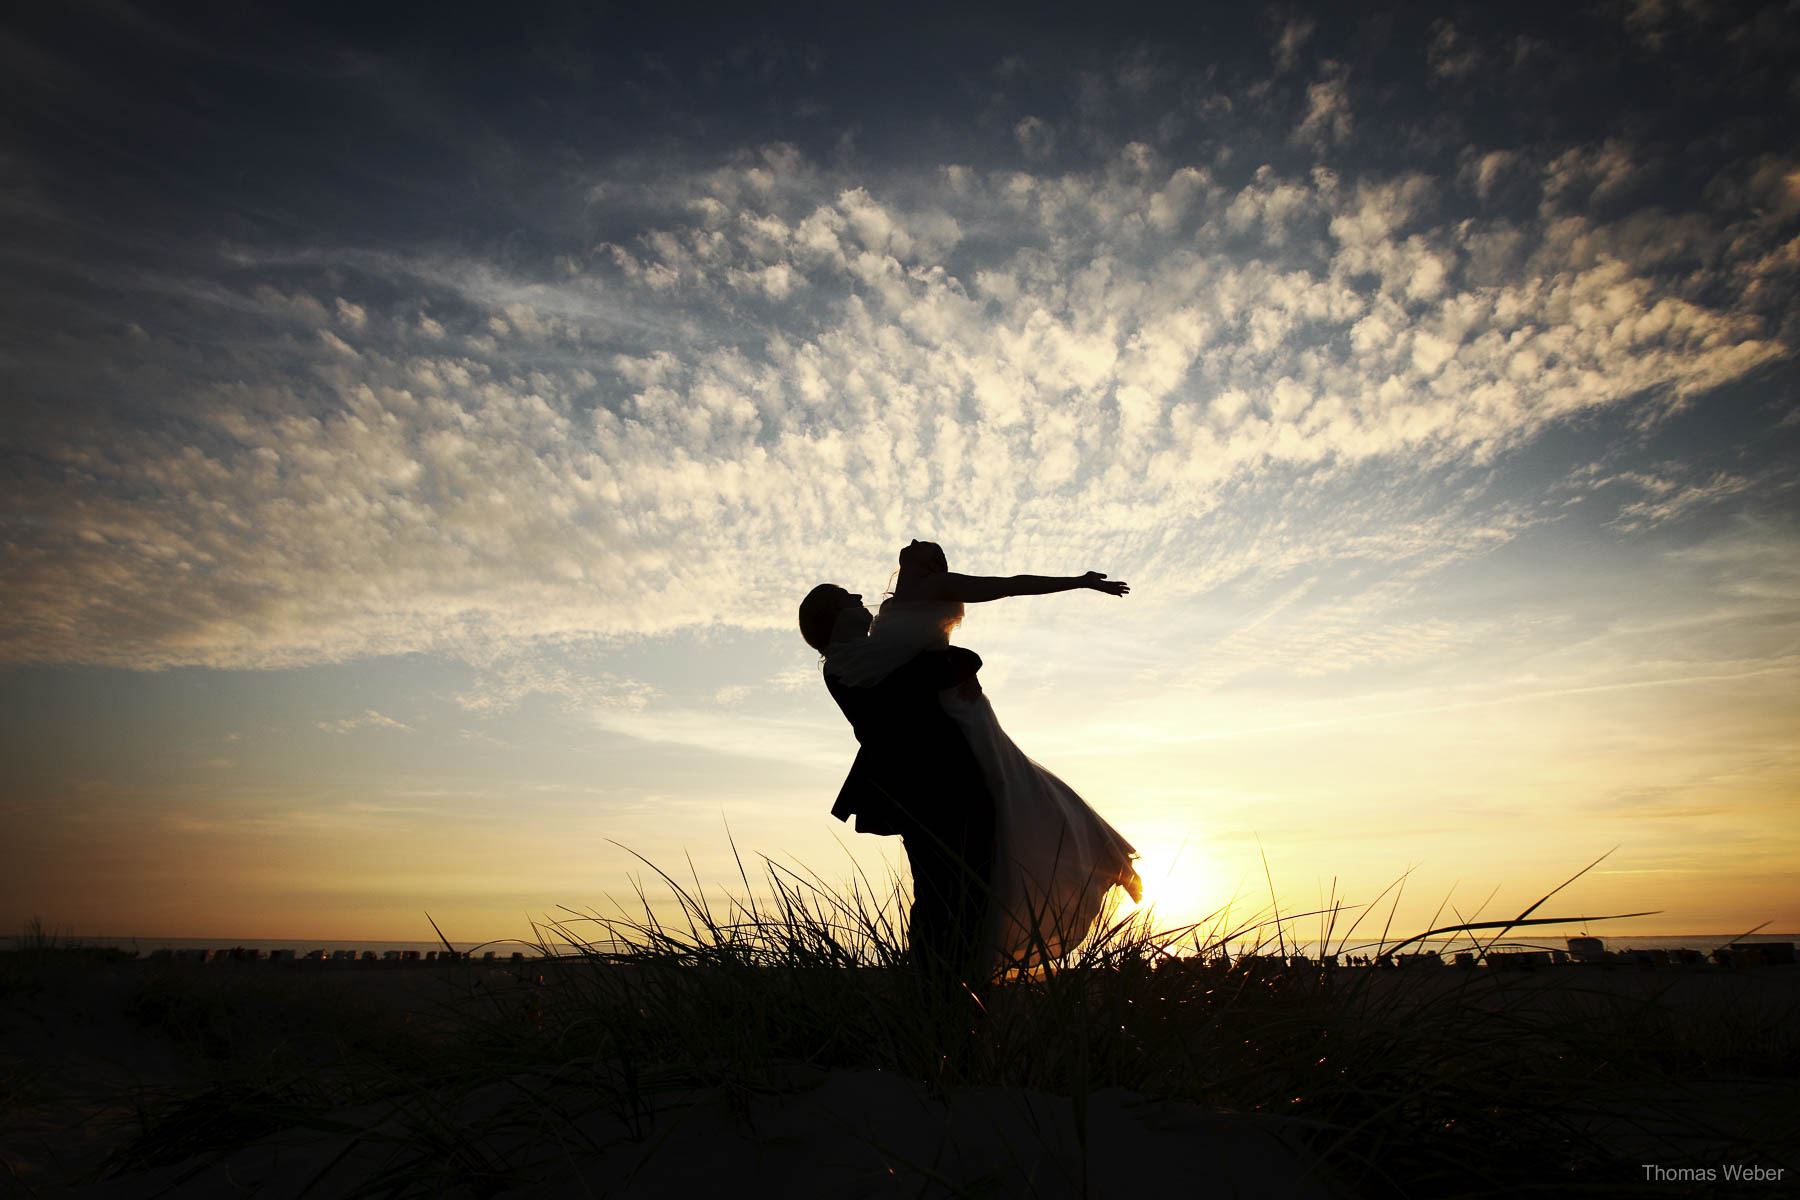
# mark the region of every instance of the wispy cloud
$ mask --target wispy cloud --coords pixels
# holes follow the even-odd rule
[[[855,745],[848,725],[808,718],[771,717],[720,708],[664,708],[637,710],[602,710],[589,714],[596,727],[643,741],[681,747],[695,752],[775,762],[788,769],[809,768],[823,772],[843,769],[847,750],[853,754]]]
[[[366,728],[391,729],[406,732],[413,732],[412,727],[370,708],[359,715],[328,721],[315,722],[317,728],[326,732],[343,734]]]

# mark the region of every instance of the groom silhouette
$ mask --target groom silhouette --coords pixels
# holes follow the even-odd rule
[[[901,836],[914,881],[909,944],[915,965],[934,982],[941,994],[953,994],[965,980],[979,996],[982,981],[977,978],[983,939],[994,835],[994,806],[981,769],[962,730],[946,715],[938,698],[942,690],[974,686],[982,660],[971,650],[952,647],[922,652],[870,687],[851,686],[825,672],[826,687],[852,726],[860,748],[831,811],[841,821],[854,815],[857,832]],[[835,643],[866,637],[872,620],[859,595],[832,584],[820,584],[800,604],[801,636],[823,654]]]

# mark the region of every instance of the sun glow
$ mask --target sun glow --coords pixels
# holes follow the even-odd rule
[[[1211,859],[1193,846],[1191,840],[1173,839],[1165,841],[1147,838],[1136,865],[1144,886],[1141,908],[1153,911],[1155,926],[1166,929],[1207,922],[1227,901],[1219,886],[1220,875]]]

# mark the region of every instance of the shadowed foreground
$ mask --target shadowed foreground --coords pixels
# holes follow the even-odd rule
[[[562,955],[517,969],[146,964],[67,947],[12,954],[4,967],[6,1154],[14,1194],[168,1195],[641,1195],[751,1186],[805,1195],[1083,1195],[1233,1195],[1476,1194],[1536,1187],[1605,1194],[1644,1186],[1643,1165],[1759,1164],[1796,1178],[1791,1130],[1800,1127],[1800,976],[1794,968],[1641,970],[1627,966],[1546,971],[1320,969],[1208,962],[1211,946],[1245,938],[1243,926],[1188,936],[1198,958],[1171,959],[1141,923],[1112,925],[1070,967],[997,985],[985,1013],[934,1011],[898,964],[897,905],[775,872],[776,900],[718,916],[682,893],[691,921],[674,929],[650,919],[550,926]]]

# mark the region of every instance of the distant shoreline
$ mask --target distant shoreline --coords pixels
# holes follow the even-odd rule
[[[264,962],[274,950],[297,962],[322,954],[329,963],[333,954],[354,953],[359,963],[371,952],[377,962],[390,961],[388,954],[416,955],[416,961],[438,961],[447,947],[445,942],[338,939],[278,939],[103,937],[63,935],[55,939],[58,945],[102,950],[117,949],[144,959],[163,956],[161,952],[208,951],[208,958],[234,950],[255,951]],[[1705,953],[1732,943],[1800,943],[1800,933],[1572,935],[1507,936],[1491,943],[1497,949],[1563,948],[1569,936],[1599,936],[1608,952],[1691,949]],[[458,960],[480,962],[491,952],[497,962],[509,962],[515,952],[534,959],[543,955],[540,946],[518,939],[471,941],[451,939],[448,944]],[[1245,940],[1228,942],[1222,947],[1234,958],[1247,954],[1269,956],[1282,952],[1274,942],[1256,943]],[[1469,935],[1414,942],[1408,949],[1418,951],[1469,947]],[[1284,950],[1287,955],[1319,956],[1318,942],[1287,940]],[[28,948],[33,939],[22,936],[0,937],[0,953]],[[1339,953],[1376,954],[1374,943],[1352,942],[1340,948]],[[606,943],[594,943],[604,953]],[[1477,939],[1483,947],[1489,940]]]
[[[196,936],[92,935],[67,933],[54,935],[58,941],[84,945],[135,943],[143,947],[232,946],[271,946],[406,948],[443,947],[445,942],[436,938],[416,939]],[[1657,933],[1613,933],[1583,930],[1578,932],[1544,934],[1542,940],[1561,940],[1568,936],[1595,936],[1608,940],[1645,939],[1661,941],[1677,938],[1726,941],[1800,940],[1800,932],[1761,932],[1745,935],[1740,931]],[[459,948],[506,943],[531,944],[519,938],[467,939],[449,938],[449,945]],[[9,946],[26,938],[22,935],[0,935],[0,945]],[[1430,941],[1466,940],[1468,934],[1434,939]],[[1507,940],[1525,940],[1511,934]],[[1232,938],[1231,942],[1250,939]]]

